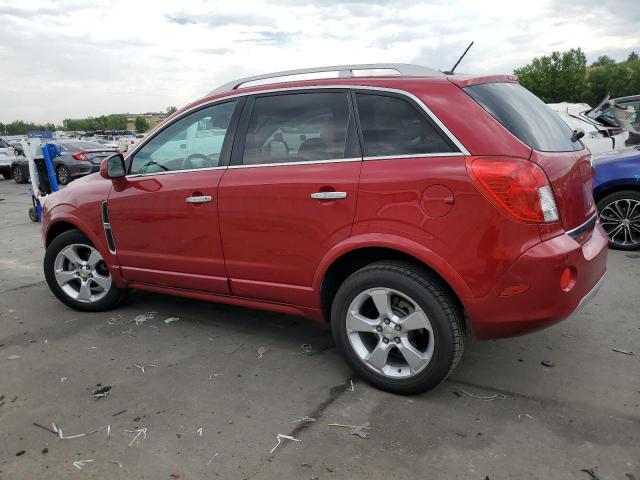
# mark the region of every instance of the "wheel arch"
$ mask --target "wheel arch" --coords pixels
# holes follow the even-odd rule
[[[351,238],[335,248],[323,259],[314,279],[314,289],[320,293],[320,305],[325,321],[330,318],[331,303],[341,283],[350,275],[359,269],[373,262],[383,260],[396,260],[413,264],[427,271],[438,280],[442,287],[446,289],[460,306],[463,307],[463,299],[471,296],[470,289],[456,271],[439,256],[424,246],[401,237],[389,236],[374,239],[369,235],[364,235],[365,238]]]
[[[634,181],[630,179],[623,182],[617,181],[613,181],[605,183],[601,185],[594,190],[594,200],[596,204],[608,195],[621,191],[634,191],[640,193],[640,180]]]

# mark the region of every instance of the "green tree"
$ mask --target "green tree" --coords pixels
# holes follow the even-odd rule
[[[136,132],[141,133],[142,133],[146,132],[149,128],[149,123],[147,119],[145,117],[141,116],[137,116],[135,119],[135,128]]]
[[[617,63],[615,61],[615,60],[607,55],[602,55],[598,57],[596,61],[591,64],[591,67],[603,66]]]
[[[634,51],[632,51],[629,55],[627,59],[627,62],[634,61],[638,61],[640,58],[636,52]]]
[[[536,57],[528,64],[523,67],[514,70],[514,74],[518,76],[520,83],[547,103],[562,102],[578,102],[582,101],[588,88],[586,80],[586,58],[581,49],[577,48],[563,52],[555,51],[548,56]]]
[[[120,115],[114,114],[106,117],[106,128],[112,130],[126,130],[128,123],[126,115]]]
[[[167,116],[169,116],[176,112],[178,110],[176,106],[169,106],[167,109],[166,114],[167,112]]]

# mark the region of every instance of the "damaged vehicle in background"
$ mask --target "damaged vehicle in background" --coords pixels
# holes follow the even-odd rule
[[[602,122],[610,126],[626,128],[629,132],[629,138],[626,142],[627,147],[640,144],[640,95],[631,96],[623,97],[610,100],[609,105],[605,106],[603,110],[597,118]]]
[[[598,119],[609,99],[606,97],[597,107],[593,108],[585,103],[566,103],[568,102],[546,104],[573,130],[581,130],[585,133],[580,139],[593,155],[624,147],[629,136],[629,132],[625,128],[610,125]]]

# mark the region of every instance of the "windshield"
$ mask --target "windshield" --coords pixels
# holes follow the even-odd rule
[[[572,131],[565,122],[536,96],[517,83],[485,83],[464,88],[465,92],[469,95],[508,130],[525,144],[539,151],[552,152],[577,151],[583,148],[581,141],[571,142]]]

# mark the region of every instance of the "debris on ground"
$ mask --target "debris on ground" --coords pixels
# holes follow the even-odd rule
[[[277,434],[276,438],[277,440],[277,444],[271,449],[270,453],[272,454],[282,442],[282,440],[288,440],[290,441],[301,442],[301,440],[296,438],[292,436],[281,434]]]
[[[109,463],[112,463],[118,465],[119,468],[122,468],[122,464],[119,462],[112,460],[110,460]]]
[[[269,351],[269,347],[263,346],[262,346],[258,348],[257,352],[258,356],[257,358],[261,358]]]
[[[54,430],[40,424],[35,422],[33,422],[33,425],[45,430],[55,435],[57,435],[57,430]]]
[[[521,419],[523,416],[529,418],[529,419],[533,419],[534,417],[527,413],[522,413],[518,414],[518,419]]]
[[[9,360],[15,360],[21,358],[20,355],[10,355],[10,356],[6,358]]]
[[[551,368],[555,367],[555,365],[553,361],[545,360],[540,362],[541,364],[542,365],[546,367]]]
[[[60,383],[63,383],[68,380],[68,377],[61,377],[60,379]]]
[[[128,445],[130,447],[134,444],[140,435],[143,435],[143,439],[146,439],[147,433],[147,429],[146,427],[144,428],[139,428],[135,430],[124,430],[124,432],[129,433],[134,433],[136,434]]]
[[[144,324],[145,322],[150,320],[154,320],[156,315],[159,313],[155,312],[147,312],[142,314],[135,317],[134,320],[136,324],[136,326],[140,326]]]
[[[507,398],[506,395],[502,394],[496,394],[488,396],[478,395],[468,392],[459,387],[455,387],[455,390],[470,397],[485,400],[490,400],[499,399],[503,400]]]
[[[143,374],[145,373],[145,369],[151,367],[158,367],[158,366],[154,364],[142,365],[136,364],[132,364],[130,365],[139,368]]]
[[[222,375],[221,373],[217,373],[213,372],[213,373],[209,375],[209,380],[214,380],[212,379],[218,376],[221,376]]]
[[[107,385],[96,389],[92,392],[92,396],[97,399],[99,399],[107,396],[110,392],[112,388],[112,386],[111,385]],[[99,386],[101,385],[96,385]]]
[[[46,447],[42,449],[41,452],[43,454],[47,454],[48,452],[48,447],[47,449]]]
[[[73,462],[73,466],[79,470],[82,470],[82,467],[89,463],[91,463],[94,461],[91,459],[87,460],[81,460],[75,461]]]
[[[132,327],[127,331],[123,331],[120,333],[126,334],[131,337],[133,337],[132,333],[133,329],[133,327]]]
[[[21,456],[25,453],[27,452],[25,450],[21,450],[17,452],[16,451],[16,456]]]
[[[350,430],[349,434],[357,436],[364,439],[368,439],[370,434],[364,431],[367,430],[371,430],[369,422],[362,425],[355,425],[332,423],[328,424],[328,426],[347,428],[351,429]]]
[[[122,410],[112,415],[114,417],[122,414],[127,412],[129,410],[123,409],[125,410]]]
[[[218,452],[214,454],[209,460],[206,464],[206,466],[209,466],[213,460],[213,459],[219,455],[219,452]]]
[[[307,343],[305,343],[300,346],[300,347],[302,351],[300,352],[295,353],[294,355],[306,355],[310,356],[314,354],[314,350],[312,345]]]
[[[307,416],[302,416],[295,420],[288,422],[291,424],[303,422],[315,422],[316,420],[317,419]]]
[[[196,433],[198,436],[202,436],[203,434],[203,428],[201,427],[197,429]]]
[[[170,323],[179,321],[181,319],[178,317],[170,317],[164,320],[165,325]]]
[[[631,356],[635,356],[634,352],[615,347],[611,349],[613,350],[612,351],[623,354]]]
[[[348,387],[347,386],[346,391],[354,392],[355,391],[353,381],[352,379],[349,380],[350,384],[350,387]]]
[[[64,440],[78,438],[90,435],[106,429],[107,433],[107,438],[111,437],[110,436],[110,424],[96,429],[86,433],[76,434],[77,435],[64,436],[62,429],[54,424],[52,424],[56,433],[57,433],[59,439]]]
[[[600,477],[595,473],[594,469],[582,469],[581,472],[583,472],[587,474],[593,480],[600,480]]]

